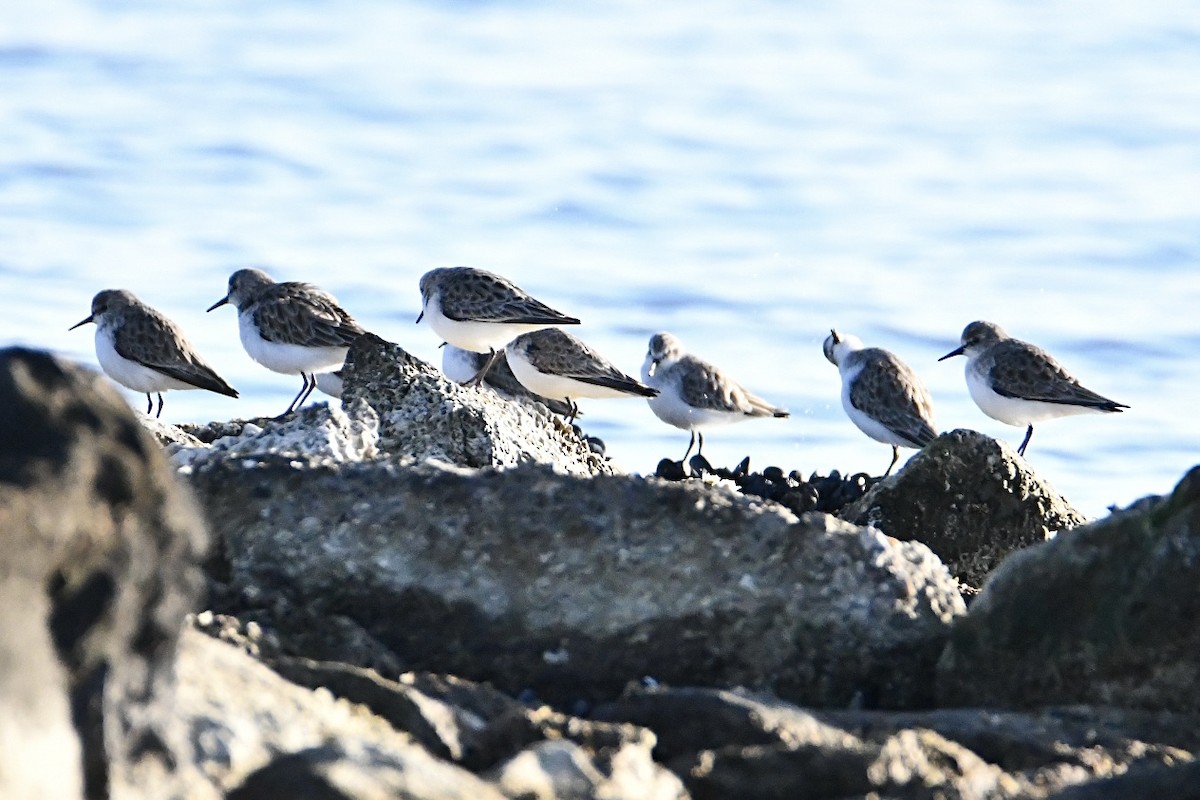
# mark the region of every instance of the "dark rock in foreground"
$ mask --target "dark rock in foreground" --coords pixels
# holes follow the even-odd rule
[[[939,693],[942,703],[1023,708],[1045,704],[1095,703],[1200,713],[1200,467],[1187,474],[1169,497],[1142,500],[1136,506],[1011,556],[995,571],[966,618],[959,621],[940,665]]]
[[[307,633],[288,629],[293,610],[348,617],[412,668],[487,680],[514,694],[526,689],[562,707],[616,696],[627,682],[648,675],[665,682],[752,686],[817,705],[843,705],[853,700],[888,707],[917,707],[931,702],[931,671],[953,618],[965,610],[953,579],[922,544],[901,543],[821,514],[801,518],[719,487],[674,484],[628,476],[572,477],[536,465],[499,472],[364,464],[298,470],[288,463],[237,461],[197,469],[190,478],[221,540],[230,597],[241,598],[238,612],[290,636]]]
[[[693,798],[838,798],[872,796],[907,798],[1033,798],[1074,782],[1129,774],[1154,775],[1158,785],[1176,784],[1196,771],[1185,768],[1165,777],[1156,773],[1189,761],[1200,743],[1195,717],[1100,708],[1047,709],[1033,714],[1001,713],[971,709],[918,712],[886,712],[804,709],[769,697],[706,689],[632,690],[623,699],[597,710],[602,717],[646,726],[658,736],[657,756],[680,774]],[[1119,794],[1103,797],[1139,798],[1155,795]]]
[[[10,348],[0,352],[0,529],[5,537],[0,562],[0,798],[102,797],[150,784],[156,798],[184,797],[181,781],[190,768],[184,735],[170,710],[174,686],[174,648],[180,624],[196,597],[201,583],[198,565],[206,537],[199,513],[151,437],[142,428],[123,399],[101,377],[42,353]]]
[[[898,539],[921,541],[937,554],[957,578],[969,587],[979,588],[988,574],[1009,554],[1021,548],[1042,542],[1057,531],[1072,528],[1087,521],[1007,444],[972,430],[957,430],[941,435],[910,460],[897,474],[878,483],[860,499],[843,509],[838,516],[857,524],[869,524]]]

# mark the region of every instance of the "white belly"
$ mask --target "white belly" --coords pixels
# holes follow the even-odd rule
[[[1061,404],[1007,397],[999,394],[992,390],[985,377],[972,370],[969,363],[966,372],[966,379],[971,397],[985,414],[992,418],[1013,426],[1026,426],[1038,421],[1060,417],[1089,413],[1100,413],[1099,409],[1081,406]]]
[[[615,389],[590,383],[567,377],[541,372],[513,348],[508,348],[506,352],[509,365],[514,375],[523,386],[531,392],[540,396],[553,399],[573,400],[580,398],[612,398],[631,397],[635,395]]]
[[[343,366],[348,348],[343,346],[311,347],[267,341],[261,337],[249,314],[239,313],[239,335],[244,348],[253,360],[270,370],[284,374],[294,375],[339,369]]]
[[[427,323],[437,336],[447,343],[471,352],[486,353],[503,349],[508,342],[522,334],[554,326],[545,324],[498,323],[453,320],[444,316],[435,295],[425,306],[423,321]]]
[[[458,383],[465,383],[475,377],[482,365],[476,363],[476,354],[471,351],[465,350],[452,344],[447,344],[442,349],[442,370],[448,379]]]
[[[854,375],[850,375],[844,380],[841,398],[843,407],[850,420],[864,433],[873,440],[890,445],[909,447],[913,446],[910,442],[892,432],[888,427],[853,405],[850,398],[850,390]]]
[[[672,385],[656,385],[651,381],[650,386],[659,389],[660,395],[646,399],[652,411],[663,422],[684,430],[693,431],[703,428],[724,425],[748,419],[750,416],[740,413],[696,408],[688,405],[682,400],[676,387]]]
[[[110,330],[98,326],[95,333],[95,345],[97,358],[104,372],[115,381],[128,388],[141,393],[154,393],[175,389],[193,389],[197,387],[164,374],[137,362],[123,357],[117,353]]]
[[[343,393],[343,378],[331,372],[317,373],[315,377],[317,389],[329,396],[340,399]]]

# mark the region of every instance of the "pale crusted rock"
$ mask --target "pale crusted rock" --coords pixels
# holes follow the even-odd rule
[[[616,471],[611,463],[592,451],[584,440],[540,402],[506,399],[490,389],[461,385],[446,378],[441,372],[395,345],[367,333],[351,347],[345,368],[343,402],[353,417],[368,405],[379,417],[379,449],[421,461],[431,459],[465,467],[509,467],[532,462],[550,464],[562,472],[580,475],[610,474]]]
[[[238,426],[236,434],[220,436],[207,445],[197,440],[197,445],[173,444],[167,446],[166,451],[176,465],[185,468],[195,468],[205,463],[230,459],[254,459],[268,456],[285,457],[307,465],[354,462],[378,458],[379,419],[369,407],[360,408],[351,416],[338,407],[322,403],[306,406],[283,420],[268,419],[244,422]]]

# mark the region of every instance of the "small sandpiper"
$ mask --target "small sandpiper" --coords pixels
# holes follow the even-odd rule
[[[564,401],[570,409],[567,422],[572,422],[578,411],[575,401],[580,398],[617,398],[638,396],[652,398],[658,395],[658,390],[647,386],[621,371],[592,348],[572,335],[556,328],[547,328],[523,334],[509,342],[505,349],[509,366],[522,385],[534,394]]]
[[[1017,453],[1023,455],[1033,433],[1033,423],[1042,420],[1085,413],[1118,412],[1130,406],[1113,401],[1086,388],[1048,353],[1035,345],[1010,337],[998,324],[977,320],[966,326],[961,337],[961,345],[938,360],[966,354],[965,375],[971,397],[985,414],[1011,426],[1029,426]]]
[[[529,399],[546,405],[551,412],[566,417],[573,413],[573,409],[565,401],[541,396],[530,391],[516,378],[508,364],[505,351],[501,350],[495,364],[483,379],[483,383],[512,397]],[[442,348],[442,371],[449,379],[459,383],[469,383],[480,371],[491,357],[487,354],[468,351],[450,344],[444,344]],[[583,412],[574,411],[577,416]]]
[[[660,332],[650,338],[648,351],[642,369],[643,382],[660,391],[659,395],[648,400],[651,409],[662,421],[691,433],[691,439],[683,460],[687,459],[699,438],[697,455],[701,455],[704,441],[700,429],[761,417],[787,418],[790,413],[749,392],[719,368],[685,352],[679,340],[670,333]]]
[[[825,357],[839,369],[842,382],[841,398],[843,407],[850,420],[864,433],[874,440],[893,446],[893,457],[883,476],[888,476],[899,459],[898,447],[922,448],[937,436],[930,394],[910,367],[889,351],[879,348],[866,348],[858,337],[832,331],[822,344]]]
[[[158,396],[157,417],[161,417],[164,400],[162,391],[203,389],[234,398],[239,394],[201,358],[176,324],[126,290],[104,290],[94,296],[91,307],[91,315],[72,326],[70,331],[88,323],[96,323],[95,347],[98,360],[105,373],[123,386],[146,395],[148,404],[146,414],[153,409],[152,393]]]
[[[285,416],[301,405],[316,386],[315,373],[342,366],[350,344],[365,331],[328,293],[311,284],[298,282],[276,282],[259,269],[240,269],[230,276],[227,295],[209,307],[208,312],[231,302],[238,310],[240,340],[252,359],[274,372],[302,376],[302,388],[281,416]]]
[[[436,334],[448,343],[469,351],[487,354],[491,357],[469,382],[478,385],[498,359],[506,344],[521,334],[553,326],[579,324],[580,320],[557,311],[526,293],[506,278],[483,270],[467,267],[452,267],[430,270],[420,280],[423,308],[417,319],[418,323],[425,319]]]

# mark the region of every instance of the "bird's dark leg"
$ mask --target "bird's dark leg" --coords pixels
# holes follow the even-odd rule
[[[303,392],[300,401],[296,407],[297,410],[306,402],[316,387],[315,373],[310,373],[306,376],[307,386]]]
[[[703,436],[703,432],[697,432],[698,445],[697,452],[697,456],[701,456],[704,442]]]
[[[147,401],[147,407],[146,412],[148,416],[153,410],[153,401],[152,397],[150,393],[146,393]]]
[[[1033,427],[1031,423],[1028,427],[1026,434],[1021,444],[1018,449],[1018,454],[1023,456],[1033,433]]]
[[[489,359],[481,370],[472,378],[468,381],[466,385],[479,386],[494,365],[498,360],[503,351],[498,351],[492,348]]]
[[[696,431],[691,431],[691,437],[689,441],[689,445],[682,459],[681,458],[681,463],[686,462],[691,451],[695,444],[696,438]]]
[[[475,377],[467,381],[467,386],[477,386],[484,382],[484,378],[492,371],[492,367],[496,366],[496,362],[500,360],[500,354],[504,353],[504,350],[492,350],[492,356],[487,361],[484,366],[480,371],[475,373]]]
[[[578,413],[578,407],[576,403],[569,398],[563,398],[568,405],[569,409],[569,413],[566,420],[567,424],[569,425],[573,424]]]
[[[888,477],[898,460],[898,447],[893,444],[893,457],[887,469],[882,477]]]
[[[303,400],[311,390],[309,383],[309,375],[301,371],[302,381],[302,388],[294,398],[285,411],[275,419],[281,419],[287,416],[303,402]],[[315,377],[313,381],[315,386]]]
[[[158,394],[157,392],[158,400],[158,405],[157,409],[156,418],[161,418],[162,408],[163,410],[164,399],[163,395],[160,391]]]

